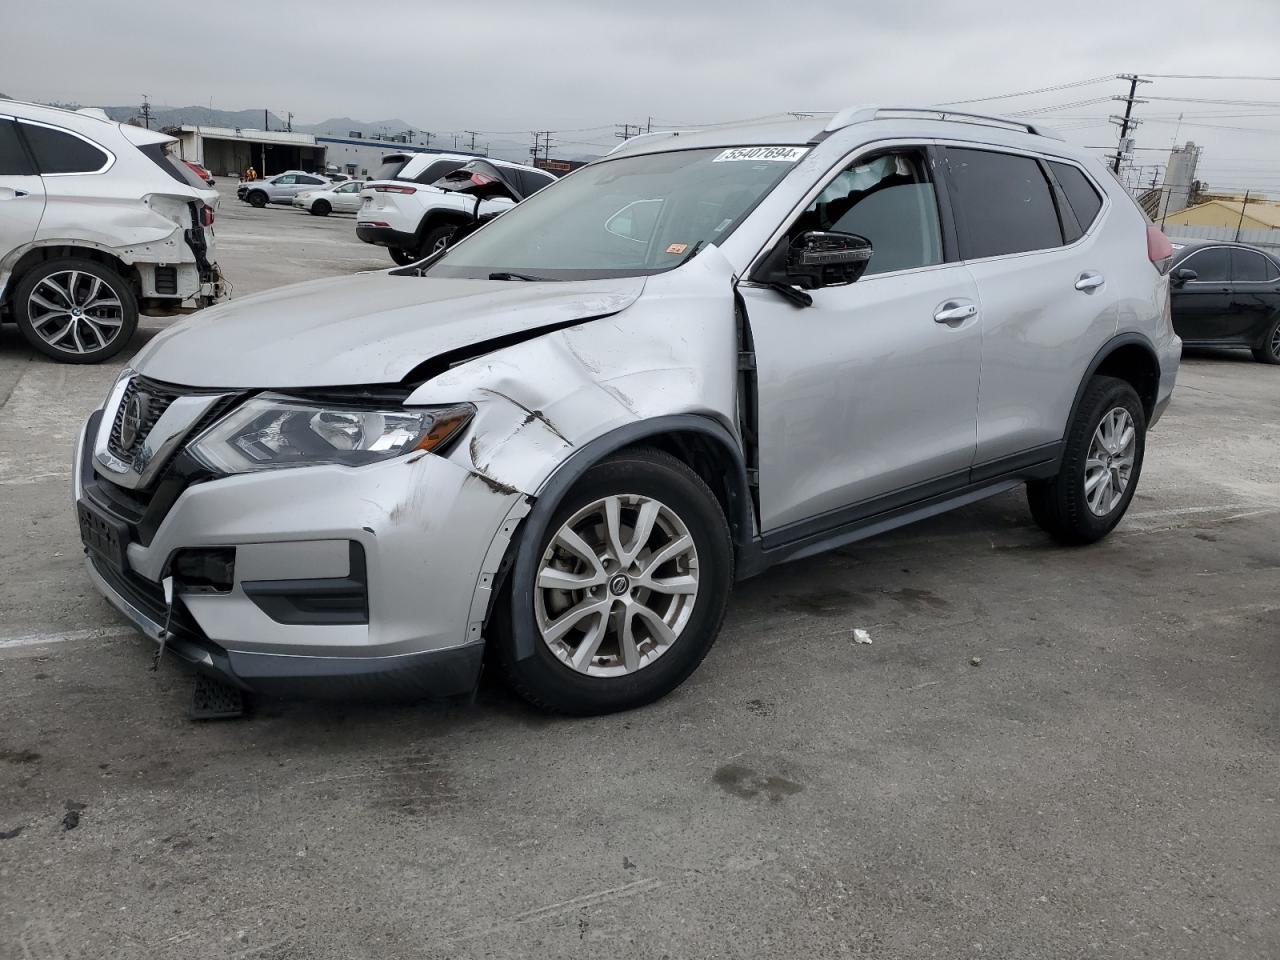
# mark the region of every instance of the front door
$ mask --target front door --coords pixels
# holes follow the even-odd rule
[[[35,174],[25,150],[18,137],[15,122],[0,116],[0,257],[26,245],[34,239],[44,210],[45,193],[42,179]]]
[[[898,148],[862,156],[836,176],[788,229],[788,240],[808,230],[834,230],[858,234],[870,239],[874,251],[866,274],[854,284],[813,290],[813,306],[799,309],[769,288],[741,285],[755,348],[757,374],[761,526],[763,533],[787,535],[788,524],[798,534],[876,512],[893,494],[909,499],[963,483],[974,454],[981,337],[975,283],[962,263],[946,262],[931,163],[924,148]]]
[[[1230,250],[1226,247],[1211,247],[1195,251],[1176,266],[1174,270],[1189,269],[1196,272],[1197,278],[1174,287],[1172,293],[1172,315],[1175,331],[1184,339],[1190,341],[1209,341],[1222,339],[1231,325],[1231,313]]]

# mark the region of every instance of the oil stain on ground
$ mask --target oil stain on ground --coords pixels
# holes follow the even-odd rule
[[[776,776],[764,776],[749,768],[735,764],[726,764],[716,769],[712,778],[713,782],[727,793],[742,799],[752,799],[762,795],[772,802],[778,802],[791,795],[801,792],[804,788],[801,784]]]

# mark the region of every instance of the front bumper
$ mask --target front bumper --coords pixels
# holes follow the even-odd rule
[[[472,690],[478,675],[484,642],[482,633],[495,576],[524,505],[520,494],[499,494],[456,463],[429,454],[357,468],[329,467],[294,468],[197,482],[182,491],[157,525],[130,524],[123,568],[117,568],[92,554],[87,562],[93,585],[144,634],[157,641],[168,617],[173,636],[165,647],[192,667],[246,690],[276,695],[357,697],[368,694],[454,697]],[[351,574],[351,543],[364,551],[368,620],[283,617],[257,596],[262,584],[316,584]],[[234,574],[228,590],[175,583],[173,615],[164,604],[160,580],[172,573],[174,556],[181,550],[234,547]],[[92,415],[78,441],[74,486],[76,499],[102,505],[91,488],[102,482],[93,470],[93,443],[102,411]]]

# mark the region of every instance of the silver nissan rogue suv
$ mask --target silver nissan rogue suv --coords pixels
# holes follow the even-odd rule
[[[1140,478],[1146,433],[1170,401],[1181,348],[1169,318],[1168,243],[1097,159],[1030,123],[932,110],[853,107],[833,117],[637,136],[415,266],[307,283],[227,303],[159,334],[138,354],[83,429],[76,458],[75,499],[92,582],[139,629],[204,672],[245,690],[312,696],[382,690],[448,696],[472,690],[486,652],[525,698],[550,710],[586,714],[635,707],[666,694],[691,675],[717,636],[732,584],[778,563],[858,540],[1025,484],[1032,518],[1062,544],[1096,542],[1120,522]]]

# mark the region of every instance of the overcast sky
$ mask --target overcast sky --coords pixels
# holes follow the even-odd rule
[[[0,39],[0,91],[19,98],[110,105],[137,103],[145,92],[154,104],[294,111],[296,123],[345,116],[371,121],[394,117],[435,132],[469,129],[521,139],[532,129],[556,129],[565,153],[600,152],[614,142],[612,124],[646,122],[665,127],[745,118],[789,110],[830,110],[855,102],[931,104],[1022,91],[1118,73],[1280,75],[1280,0],[1008,2],[809,0],[708,0],[674,3],[663,0],[497,0],[339,4],[322,0],[201,4],[131,0],[42,0],[7,18]],[[1139,147],[1139,163],[1162,163],[1174,135],[1206,145],[1200,175],[1221,188],[1250,186],[1280,193],[1280,81],[1162,80],[1141,86],[1141,95],[1252,101],[1247,105],[1157,101],[1137,107]],[[1077,144],[1112,144],[1117,133],[1104,117],[1122,104],[1088,103],[1047,113]],[[1113,81],[970,105],[1005,112],[1074,103],[1126,92],[1124,83]]]

